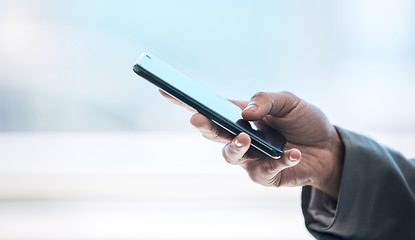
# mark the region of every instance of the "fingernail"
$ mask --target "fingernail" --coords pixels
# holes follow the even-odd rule
[[[236,139],[235,139],[234,143],[237,147],[241,147],[244,145],[241,143]]]
[[[257,106],[253,104],[249,103],[251,104],[247,104],[249,105],[243,110],[245,111],[246,110],[251,111],[255,111],[257,108]]]
[[[292,162],[296,162],[298,160],[296,159],[291,156],[289,156],[289,160]]]

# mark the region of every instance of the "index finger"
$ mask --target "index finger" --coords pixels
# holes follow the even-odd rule
[[[236,105],[241,108],[241,110],[245,109],[247,107],[248,103],[248,101],[244,101],[234,100],[228,99],[228,100]]]
[[[197,112],[197,111],[181,101],[168,93],[161,89],[159,89],[159,92],[160,94],[171,102],[177,105],[185,108],[192,112]]]

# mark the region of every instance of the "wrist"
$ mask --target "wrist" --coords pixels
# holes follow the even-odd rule
[[[330,153],[328,159],[326,159],[327,163],[327,166],[330,166],[326,176],[324,173],[322,179],[320,179],[319,184],[315,187],[326,193],[332,197],[338,199],[340,188],[341,179],[343,170],[344,158],[344,154],[345,150],[343,142],[340,137],[336,129],[333,126],[334,130],[334,134],[331,138],[328,148]]]

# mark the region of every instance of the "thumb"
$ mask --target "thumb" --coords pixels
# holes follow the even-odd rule
[[[277,160],[269,158],[268,162],[270,167],[269,172],[274,173],[278,173],[285,169],[292,167],[298,164],[301,160],[301,153],[298,149],[295,148],[284,151],[283,156],[282,158]]]
[[[301,158],[301,153],[298,149],[294,148],[293,149],[285,150],[283,155],[283,159],[282,160],[286,166],[285,168],[283,168],[283,169],[294,166],[298,164],[300,162]]]
[[[296,148],[284,151],[283,157],[281,160],[280,166],[276,168],[274,172],[276,172],[278,177],[275,177],[271,183],[275,186],[278,187],[285,186],[294,180],[295,183],[296,179],[289,179],[294,176],[292,176],[287,178],[287,174],[283,179],[281,172],[282,170],[290,168],[300,163],[301,159],[301,152],[297,149],[294,149]]]
[[[298,164],[301,160],[301,152],[297,149],[285,150],[282,159],[277,159],[268,158],[264,161],[256,161],[250,162],[248,161],[245,167],[247,170],[251,179],[255,182],[262,185],[269,186],[274,186],[279,187],[286,184],[287,179],[282,179],[282,175],[281,172],[285,169],[290,168]]]
[[[301,99],[289,92],[272,93],[260,92],[254,95],[245,109],[243,110],[242,115],[245,120],[250,120],[250,121],[262,119],[264,117],[268,115],[275,117],[283,117],[295,109],[300,103]]]

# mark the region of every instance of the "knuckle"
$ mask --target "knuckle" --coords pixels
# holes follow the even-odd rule
[[[296,95],[289,91],[284,91],[280,92],[280,94],[290,99],[296,100],[299,99]]]
[[[233,160],[237,154],[238,152],[233,148],[232,148],[230,143],[228,143],[222,150],[222,155],[225,160],[230,164],[235,164],[235,161]]]
[[[268,161],[267,167],[264,169],[265,171],[270,172],[272,173],[277,171],[277,167],[272,164],[272,161],[274,160],[269,160],[271,161]]]
[[[225,162],[231,163],[229,159],[228,158],[227,149],[226,151],[227,146],[227,144],[222,150],[222,155],[225,160],[227,161]]]
[[[217,130],[214,126],[203,126],[205,127],[200,127],[198,130],[201,132],[204,137],[210,140],[214,140],[219,138],[219,134]]]
[[[248,171],[249,176],[252,181],[258,184],[262,183],[261,182],[260,179],[256,173],[251,171]]]
[[[255,93],[252,98],[252,99],[263,98],[268,98],[268,93],[261,91],[256,93]]]
[[[286,159],[283,161],[284,167],[288,167],[287,168],[292,166],[293,164],[287,159]]]
[[[209,140],[213,140],[212,136],[205,132],[202,132],[202,136],[207,139]]]
[[[224,149],[222,152],[223,157],[228,164],[235,165],[227,155],[226,154]]]
[[[279,187],[281,187],[282,172],[278,172],[280,173],[277,173],[274,177],[270,179],[269,184],[272,186],[274,186],[278,188]]]
[[[261,163],[259,170],[261,174],[269,174],[276,171],[276,169],[273,165],[271,161],[266,161],[265,163],[264,161],[262,165]]]
[[[211,122],[210,123],[210,124],[208,128],[209,130],[210,131],[216,135],[217,137],[218,133],[218,127],[215,123]]]
[[[256,166],[251,168],[247,170],[248,172],[248,174],[251,180],[256,183],[261,185],[265,185],[268,183],[265,181],[267,173],[265,175],[262,169],[262,165],[256,165]]]

